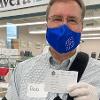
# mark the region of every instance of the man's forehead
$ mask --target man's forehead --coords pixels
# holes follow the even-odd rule
[[[58,3],[54,3],[51,7],[49,13],[50,17],[51,16],[55,14],[57,15],[68,16],[72,16],[72,17],[76,16],[77,17],[81,17],[82,11],[80,7],[76,5],[78,5],[79,4],[69,3],[64,3],[60,2]],[[60,4],[61,3],[63,4]]]

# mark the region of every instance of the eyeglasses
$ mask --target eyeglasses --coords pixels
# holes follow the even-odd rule
[[[53,25],[55,26],[53,27],[57,27],[61,25],[65,22],[67,23],[68,27],[74,30],[77,28],[78,28],[78,26],[82,23],[82,19],[78,18],[79,17],[69,16],[65,18],[62,16],[58,15],[54,15],[49,17],[48,18],[48,22],[49,20],[52,24]]]

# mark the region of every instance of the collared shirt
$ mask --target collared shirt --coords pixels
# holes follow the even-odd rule
[[[69,68],[73,62],[77,54],[77,52],[71,57],[63,61],[61,64],[57,63],[56,59],[55,59],[52,57],[50,52],[48,52],[50,56],[49,60],[51,67],[52,68],[58,70],[69,70]]]
[[[48,93],[47,97],[45,98],[36,98],[27,96],[27,87],[29,83],[43,83],[46,76],[50,68],[50,64],[49,59],[51,55],[48,53],[44,54],[42,54],[27,60],[19,64],[18,65],[15,69],[15,71],[13,73],[6,96],[7,100],[53,100],[53,98],[57,95],[54,93]],[[85,70],[85,71],[82,76],[81,81],[86,82],[97,87],[97,90],[100,97],[100,77],[99,79],[100,73],[100,61],[98,61],[92,58],[90,58],[87,66]],[[64,100],[66,100],[66,96],[63,95],[65,94],[60,94],[60,97]],[[70,63],[68,66],[72,65],[71,64],[71,60]]]

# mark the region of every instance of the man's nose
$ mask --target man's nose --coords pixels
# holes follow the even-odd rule
[[[64,18],[62,23],[66,25],[67,25],[67,20],[65,19]]]

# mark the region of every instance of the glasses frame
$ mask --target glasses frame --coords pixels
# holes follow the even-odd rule
[[[66,25],[73,30],[76,30],[78,27],[79,29],[79,27],[83,22],[82,18],[81,18],[74,16],[70,16],[64,17],[60,15],[52,15],[54,16],[49,16],[48,18],[48,22],[52,24],[54,27],[58,27],[64,24],[68,24]]]

